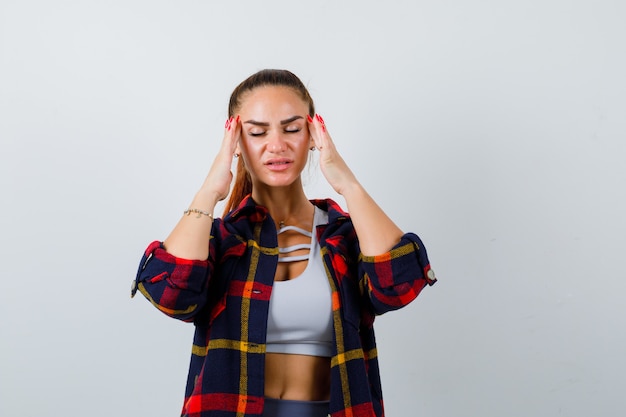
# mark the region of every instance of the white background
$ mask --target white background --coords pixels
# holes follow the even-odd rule
[[[402,228],[422,236],[440,281],[403,310],[378,318],[377,329],[387,416],[618,416],[626,411],[622,380],[626,371],[626,326],[624,254],[626,247],[626,6],[622,0],[430,1],[167,1],[0,1],[0,9],[0,416],[176,416],[181,409],[193,327],[165,317],[140,296],[131,301],[128,294],[142,251],[150,241],[166,237],[200,185],[220,143],[229,93],[242,79],[264,67],[291,69],[306,83],[339,148],[363,184]],[[313,197],[333,196],[320,172],[312,173],[307,191]]]

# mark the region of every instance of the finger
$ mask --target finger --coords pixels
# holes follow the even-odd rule
[[[332,149],[333,147],[332,141],[328,131],[324,120],[322,116],[316,113],[314,120],[314,124],[316,129],[317,135],[316,147],[321,151],[325,151],[326,152]]]
[[[315,117],[318,122],[319,123],[321,127],[323,132],[326,132],[326,129],[324,120],[321,115],[317,114],[316,113]]]
[[[316,114],[313,119],[307,115],[307,120],[309,124],[309,131],[312,138],[314,142],[316,148],[321,151],[324,147],[325,143],[325,138],[324,138],[327,134],[325,124],[323,124],[323,120]]]
[[[241,132],[242,126],[239,114],[233,120],[230,127],[231,136],[231,140],[230,145],[233,152],[237,149],[239,141],[241,137]]]
[[[307,113],[307,122],[308,126],[309,134],[315,146],[315,148],[319,149],[319,133],[317,132],[317,128],[315,124],[315,120],[309,115]]]
[[[232,155],[235,151],[237,147],[241,134],[241,129],[240,116],[238,115],[235,117],[231,117],[226,120],[225,125],[225,130],[223,142],[223,149]]]

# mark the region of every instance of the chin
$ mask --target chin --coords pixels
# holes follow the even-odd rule
[[[264,186],[274,188],[280,188],[294,186],[297,181],[298,177],[296,178],[267,178],[264,180],[259,180]]]

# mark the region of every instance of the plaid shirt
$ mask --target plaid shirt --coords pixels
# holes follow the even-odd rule
[[[263,413],[265,346],[269,302],[278,256],[277,235],[275,225],[267,210],[248,197],[223,219],[215,218],[209,243],[209,258],[205,261],[180,259],[166,252],[160,242],[153,242],[147,249],[141,262],[132,294],[138,290],[157,308],[168,315],[195,324],[195,335],[182,415],[188,417],[235,417],[259,416]],[[334,344],[331,362],[331,383],[330,412],[333,417],[382,417],[384,413],[373,325],[375,315],[404,306],[414,299],[426,284],[432,285],[436,280],[430,266],[424,246],[416,235],[407,232],[393,249],[380,256],[364,256],[360,253],[356,233],[348,215],[333,200],[313,200],[314,204],[329,213],[329,223],[317,227],[317,235],[332,292]]]

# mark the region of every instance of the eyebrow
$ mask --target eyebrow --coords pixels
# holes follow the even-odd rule
[[[284,120],[279,121],[281,125],[283,125],[288,124],[294,121],[299,119],[303,119],[303,117],[298,115],[296,115]],[[269,122],[263,122],[252,120],[248,120],[243,123],[248,124],[250,124],[258,126],[262,126],[266,127],[269,126]]]

